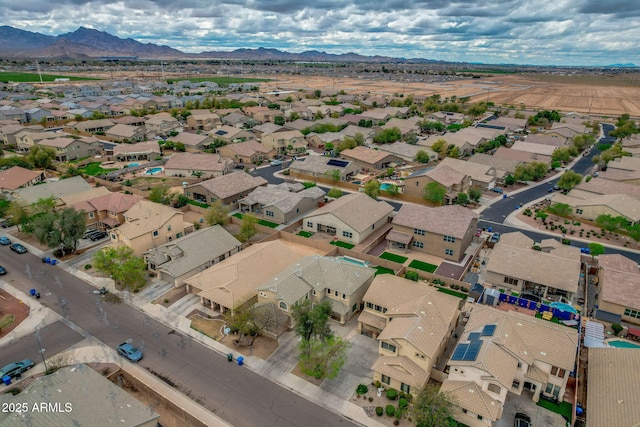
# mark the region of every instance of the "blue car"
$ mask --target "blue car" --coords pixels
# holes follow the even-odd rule
[[[142,360],[143,356],[142,352],[132,345],[128,343],[121,343],[117,348],[118,353],[127,359],[132,362],[138,362]]]
[[[0,245],[6,246],[11,244],[11,240],[7,237],[5,236],[1,236],[0,239]]]
[[[34,366],[34,362],[29,359],[24,359],[24,360],[11,363],[1,368],[0,369],[0,378],[7,376],[14,378],[19,378],[22,373],[30,369]]]
[[[18,243],[15,243],[10,245],[10,249],[15,252],[19,254],[22,254],[27,252],[27,248],[22,245]]]

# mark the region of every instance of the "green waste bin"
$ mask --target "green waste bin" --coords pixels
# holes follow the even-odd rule
[[[228,354],[227,355],[228,362],[232,362],[233,360],[233,354],[230,353]]]

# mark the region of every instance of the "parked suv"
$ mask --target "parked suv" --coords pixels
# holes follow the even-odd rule
[[[29,359],[24,359],[24,360],[11,363],[5,366],[0,369],[0,378],[7,376],[12,378],[16,378],[20,377],[22,373],[30,369],[34,366],[34,362]]]
[[[93,241],[95,241],[103,238],[107,236],[107,233],[103,231],[97,231],[89,236],[89,239]]]

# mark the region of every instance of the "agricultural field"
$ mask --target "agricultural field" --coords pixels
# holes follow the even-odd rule
[[[0,72],[0,82],[8,83],[9,82],[13,82],[40,83],[40,76],[36,73],[29,73],[7,72]],[[68,76],[56,75],[42,74],[42,82],[52,82],[56,79],[69,79],[69,81],[79,81],[100,80],[96,78],[86,77]]]

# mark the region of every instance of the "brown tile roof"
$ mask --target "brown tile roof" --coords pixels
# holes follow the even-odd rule
[[[598,256],[598,265],[602,269],[601,280],[600,298],[605,301],[627,307],[636,309],[640,309],[640,271],[636,262],[619,254],[604,254]]]
[[[149,141],[132,144],[119,144],[114,147],[113,150],[114,155],[126,153],[151,152],[155,152],[159,154],[161,151],[159,145],[157,141]]]
[[[640,383],[640,351],[636,349],[614,348],[589,348],[587,383],[588,387],[587,402],[587,418],[589,426],[637,426],[640,421],[640,394],[637,387]]]
[[[441,184],[448,188],[449,188],[464,181],[467,175],[458,171],[454,169],[449,166],[443,165],[438,165],[432,169],[428,170],[424,175]]]
[[[165,165],[165,169],[195,170],[206,171],[213,171],[220,172],[226,170],[232,161],[217,154],[197,153],[173,153]]]
[[[242,156],[250,157],[257,153],[269,153],[273,149],[263,145],[255,140],[250,140],[244,142],[229,144],[225,147]]]
[[[494,399],[479,386],[474,382],[452,381],[445,380],[440,390],[442,392],[449,394],[454,403],[466,409],[493,421],[497,420],[501,414],[502,409],[502,405],[500,401]]]
[[[32,181],[43,173],[40,171],[34,171],[17,166],[14,166],[6,170],[0,171],[0,188],[12,191]]]
[[[361,233],[382,218],[390,215],[394,207],[383,201],[377,201],[366,195],[361,193],[353,193],[344,196],[318,209],[311,214],[305,217],[305,219],[327,214],[332,214],[338,219],[357,231]]]
[[[188,147],[196,147],[204,141],[211,138],[209,135],[199,134],[187,132],[182,132],[176,136],[169,138],[174,142],[178,142],[183,144]]]
[[[612,180],[606,179],[600,176],[587,181],[583,181],[573,188],[597,194],[627,194],[640,200],[640,186]]]
[[[208,180],[186,187],[190,188],[196,185],[200,185],[221,199],[225,199],[234,195],[254,189],[259,186],[267,184],[267,182],[264,178],[257,176],[253,176],[245,172],[238,171]]]
[[[390,153],[379,150],[376,150],[362,146],[357,146],[356,148],[343,150],[340,154],[341,156],[361,161],[367,163],[374,164],[387,158],[392,156]]]
[[[99,197],[88,200],[89,203],[98,211],[104,211],[118,213],[123,213],[127,211],[143,198],[137,195],[131,195],[115,192]]]
[[[478,219],[478,214],[460,205],[451,205],[436,207],[430,207],[407,203],[403,205],[394,217],[392,224],[416,229],[420,229],[441,235],[446,235],[458,238],[464,238],[472,222]]]
[[[375,362],[371,369],[384,375],[402,382],[418,389],[423,388],[429,377],[429,373],[424,370],[407,356],[379,356]]]

